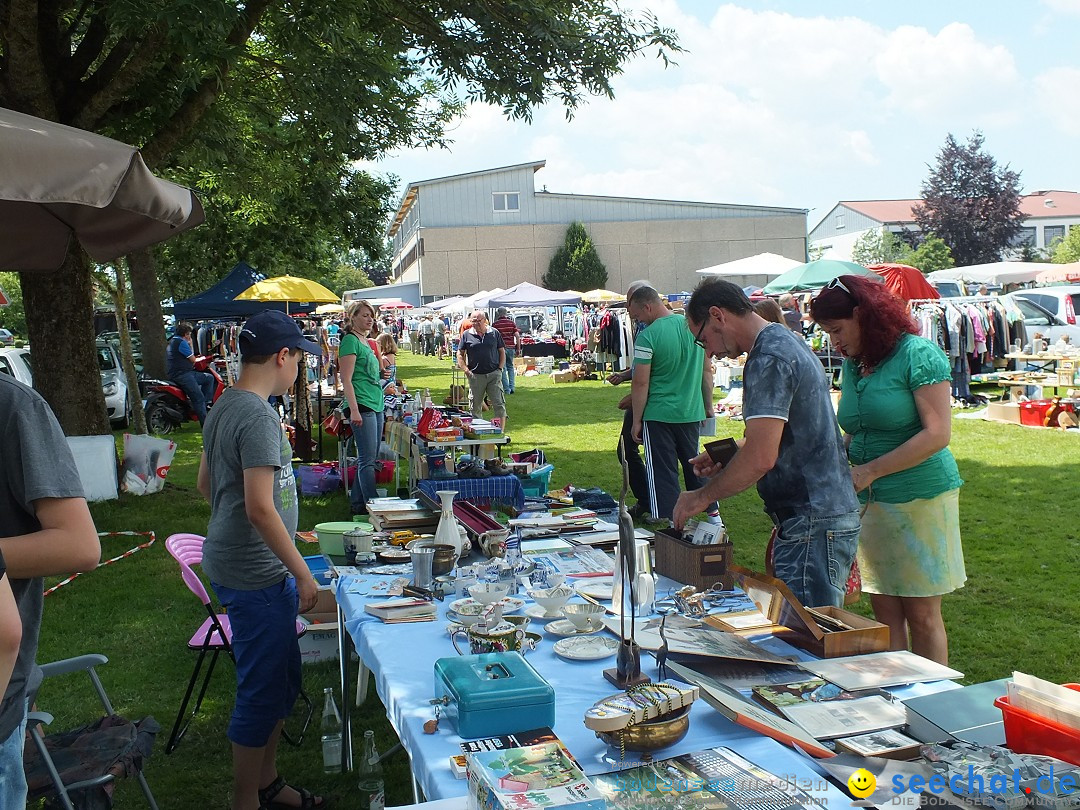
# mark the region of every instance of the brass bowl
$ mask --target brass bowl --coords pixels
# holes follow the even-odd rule
[[[644,752],[659,750],[675,744],[685,737],[689,728],[689,706],[685,706],[661,716],[617,731],[605,732],[596,732],[598,737],[609,745],[624,750]]]
[[[457,561],[457,550],[454,546],[447,544],[434,544],[435,552],[432,564],[432,574],[437,577],[445,575],[452,571]]]

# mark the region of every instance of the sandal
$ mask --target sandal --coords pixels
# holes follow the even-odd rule
[[[328,801],[323,797],[317,796],[305,788],[292,787],[300,796],[300,802],[297,806],[274,801],[281,792],[289,786],[283,776],[279,775],[269,786],[258,790],[260,806],[263,810],[314,810],[328,806]]]

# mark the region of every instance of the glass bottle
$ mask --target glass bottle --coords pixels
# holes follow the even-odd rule
[[[326,687],[324,691],[324,709],[321,724],[321,735],[324,769],[326,773],[340,772],[342,760],[342,723],[339,712],[334,699],[334,691],[332,687]]]
[[[361,760],[358,767],[360,800],[359,807],[363,810],[384,810],[385,806],[384,781],[382,765],[375,745],[374,734],[373,730],[366,730],[364,736]]]

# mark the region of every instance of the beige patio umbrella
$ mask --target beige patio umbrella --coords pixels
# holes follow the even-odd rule
[[[344,312],[344,308],[342,304],[338,303],[329,303],[321,305],[314,310],[315,314],[321,315],[334,314],[340,314]]]
[[[152,175],[135,148],[105,137],[0,107],[0,270],[52,270],[61,266],[73,234],[94,261],[105,262],[166,239],[205,221],[202,206],[191,190]]]
[[[581,294],[582,303],[611,303],[625,301],[626,297],[622,294],[604,289],[595,289]]]

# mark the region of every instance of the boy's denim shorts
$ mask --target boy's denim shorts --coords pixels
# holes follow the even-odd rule
[[[265,745],[278,722],[289,716],[301,687],[301,660],[296,625],[298,598],[295,581],[291,576],[285,576],[280,583],[258,590],[238,590],[212,583],[221,603],[227,610],[230,622],[237,677],[237,695],[227,734],[229,740],[243,746],[257,748]]]

